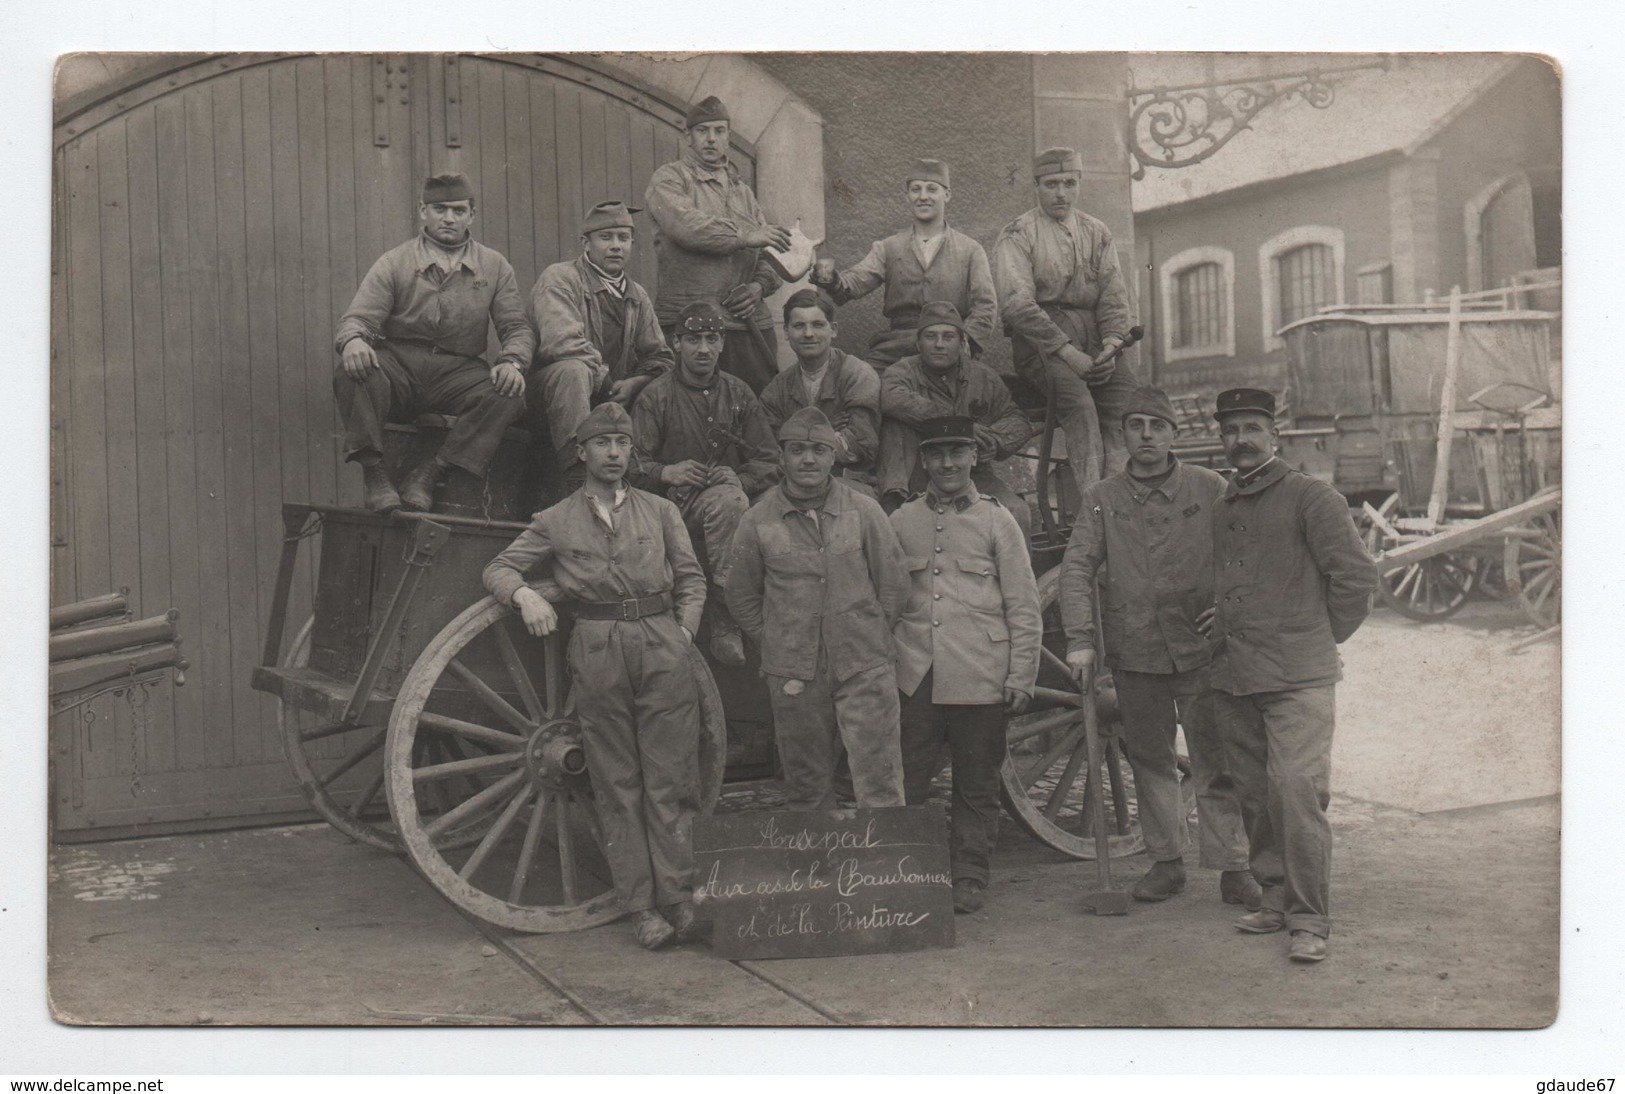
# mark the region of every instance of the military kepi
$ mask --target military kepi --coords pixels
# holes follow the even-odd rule
[[[919,448],[937,444],[976,444],[974,419],[967,416],[943,416],[922,421],[916,428]]]
[[[421,194],[422,204],[444,203],[465,200],[472,202],[474,198],[473,188],[468,178],[461,173],[444,173],[429,177],[424,182]]]
[[[705,98],[691,108],[685,116],[684,123],[686,128],[692,128],[697,125],[720,121],[732,123],[727,109],[720,99],[713,95]]]
[[[675,321],[676,330],[680,333],[722,332],[726,330],[727,313],[716,303],[708,301],[696,301],[685,306],[678,314]]]
[[[586,235],[599,230],[614,228],[634,228],[633,215],[642,210],[637,207],[631,207],[620,201],[605,201],[597,204],[588,212],[582,227],[582,234]]]
[[[1035,179],[1057,173],[1081,173],[1083,169],[1082,157],[1072,148],[1058,147],[1040,152],[1033,161],[1033,172]]]
[[[592,409],[576,430],[575,439],[578,444],[584,444],[591,438],[606,434],[618,433],[633,437],[633,425],[630,415],[621,404],[614,402],[606,402]]]
[[[1242,412],[1262,413],[1274,419],[1276,408],[1276,401],[1274,395],[1267,391],[1250,388],[1238,388],[1223,391],[1217,396],[1214,418],[1222,421],[1225,416]]]
[[[794,441],[818,443],[834,448],[838,445],[837,435],[829,419],[816,407],[802,407],[783,423],[778,432],[778,440],[782,444]]]
[[[918,329],[922,331],[931,326],[940,325],[951,325],[963,334],[965,328],[962,318],[953,304],[947,301],[929,301],[920,309],[918,320]]]
[[[1140,385],[1131,392],[1122,409],[1122,418],[1134,414],[1160,418],[1177,428],[1179,423],[1169,396],[1162,389],[1149,385]]]

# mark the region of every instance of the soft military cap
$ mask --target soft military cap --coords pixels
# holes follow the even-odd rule
[[[1142,385],[1135,388],[1130,394],[1122,410],[1122,418],[1135,414],[1161,418],[1177,428],[1179,423],[1169,396],[1162,389],[1149,385]]]
[[[837,435],[830,421],[817,407],[802,407],[783,423],[777,434],[780,445],[794,441],[818,443],[833,448],[838,446]]]
[[[947,301],[932,301],[925,304],[919,312],[917,329],[922,331],[931,325],[951,325],[962,333],[965,329],[963,321],[954,305]]]
[[[1251,388],[1239,388],[1223,391],[1217,396],[1215,419],[1222,421],[1225,416],[1243,412],[1253,412],[1266,414],[1273,419],[1276,411],[1276,401],[1272,392]]]
[[[685,116],[684,123],[686,128],[692,128],[696,125],[719,121],[732,123],[727,108],[715,95],[707,97],[692,107]]]
[[[587,235],[599,230],[611,228],[634,228],[633,215],[642,209],[637,207],[631,207],[620,201],[605,201],[593,206],[586,216],[582,229],[582,234]]]
[[[453,172],[431,176],[425,180],[421,194],[422,204],[444,203],[465,200],[473,202],[474,194],[470,181],[465,175]]]
[[[1037,155],[1033,162],[1033,172],[1035,179],[1058,173],[1082,172],[1083,166],[1081,156],[1071,148],[1058,147],[1045,150]]]
[[[973,418],[965,416],[943,416],[924,420],[917,426],[918,446],[922,448],[938,444],[976,444]]]
[[[949,168],[943,161],[932,159],[919,159],[915,163],[905,179],[905,185],[914,181],[926,181],[938,183],[945,188],[949,188]]]
[[[696,301],[685,306],[678,314],[675,321],[676,333],[722,332],[726,330],[727,314],[718,304],[708,301]]]
[[[633,425],[629,414],[621,404],[614,402],[605,402],[592,409],[576,430],[575,439],[578,444],[584,444],[591,438],[602,435],[618,433],[633,437]]]

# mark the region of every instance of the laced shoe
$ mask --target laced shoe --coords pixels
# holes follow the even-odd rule
[[[985,904],[985,884],[977,880],[961,878],[953,881],[953,905],[956,913],[967,914],[979,911]]]
[[[1160,902],[1184,890],[1187,878],[1181,859],[1154,862],[1151,868],[1131,889],[1131,895],[1135,900],[1143,902]]]
[[[365,507],[372,512],[387,513],[400,509],[402,505],[402,499],[381,463],[362,464]]]
[[[676,936],[676,931],[672,925],[658,913],[652,910],[644,910],[637,913],[633,922],[633,930],[639,945],[648,950],[656,950],[669,944]]]
[[[1249,911],[1258,911],[1262,905],[1262,890],[1249,870],[1222,871],[1220,882],[1220,895],[1223,903],[1241,905]]]
[[[1235,924],[1237,929],[1247,933],[1260,934],[1276,933],[1285,927],[1285,917],[1282,912],[1269,909],[1260,909],[1240,917]]]
[[[1300,963],[1317,963],[1327,958],[1327,940],[1310,932],[1302,930],[1293,930],[1291,936],[1289,960]]]
[[[401,505],[410,510],[428,512],[432,510],[434,501],[434,494],[446,472],[435,461],[430,460],[413,469],[403,481],[400,490]]]

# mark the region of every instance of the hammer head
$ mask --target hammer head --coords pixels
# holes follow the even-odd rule
[[[1129,894],[1124,891],[1105,889],[1085,891],[1082,902],[1086,910],[1092,910],[1096,916],[1115,915],[1127,915],[1129,910]]]

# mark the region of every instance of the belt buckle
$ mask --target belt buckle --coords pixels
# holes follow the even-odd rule
[[[639,617],[636,613],[640,603],[638,599],[635,598],[631,599],[626,599],[621,602],[622,616],[622,621],[636,621]]]

